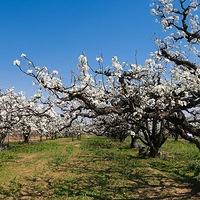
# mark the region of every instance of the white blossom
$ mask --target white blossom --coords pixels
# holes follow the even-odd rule
[[[26,54],[22,53],[21,56],[21,58],[25,58],[26,56]]]
[[[52,74],[54,75],[58,75],[58,71],[57,70],[53,70]]]
[[[103,62],[103,61],[102,57],[96,57],[96,61],[99,62]]]
[[[31,74],[33,71],[34,70],[27,70],[27,74]]]
[[[15,65],[20,66],[20,61],[16,59],[13,63]]]

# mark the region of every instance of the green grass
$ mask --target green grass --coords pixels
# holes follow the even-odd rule
[[[88,136],[84,136],[81,141],[76,140],[73,142],[68,138],[63,138],[26,145],[19,143],[11,143],[9,150],[0,151],[0,199],[103,199],[180,199],[196,199],[200,198],[199,179],[200,181],[200,154],[197,148],[192,144],[183,140],[176,142],[169,140],[163,146],[161,150],[164,154],[161,158],[149,159],[138,156],[138,149],[129,149],[128,143],[120,143],[116,140],[110,139],[104,137]]]
[[[61,146],[59,144],[55,143],[38,143],[40,142],[37,143],[21,145],[24,143],[11,143],[10,146],[10,152],[19,153],[23,153],[25,152],[29,154],[41,152],[48,151],[52,151],[59,150],[57,149]]]
[[[67,153],[63,155],[57,154],[55,155],[54,153],[54,158],[48,162],[49,167],[50,166],[54,165],[56,166],[60,166],[62,163],[67,162],[67,161],[72,154],[74,147],[73,145],[69,145],[67,146],[66,147],[66,151]]]

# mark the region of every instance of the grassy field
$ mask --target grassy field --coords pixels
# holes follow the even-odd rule
[[[115,140],[94,136],[84,136],[81,141],[76,140],[73,142],[68,138],[63,138],[55,140],[50,140],[26,145],[18,143],[11,143],[10,150],[4,150],[0,152],[0,199],[84,199],[101,199],[103,200],[120,199],[200,199],[200,154],[195,146],[182,140],[177,142],[170,140],[162,147],[163,156],[155,159],[149,159],[138,156],[138,149],[132,150],[126,142],[122,144]]]

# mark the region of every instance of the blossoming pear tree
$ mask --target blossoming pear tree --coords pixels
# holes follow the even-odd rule
[[[182,137],[193,142],[200,148],[200,144],[198,138],[200,136],[199,127],[195,127],[187,118],[188,115],[194,115],[199,108],[199,102],[200,89],[199,85],[200,79],[200,52],[199,48],[200,42],[200,30],[199,15],[198,15],[200,4],[200,0],[193,0],[189,1],[183,0],[179,0],[179,6],[176,5],[177,1],[167,0],[157,0],[151,5],[154,7],[151,11],[152,14],[156,16],[156,21],[162,25],[163,30],[168,35],[163,39],[156,39],[156,42],[158,49],[152,56],[156,59],[166,63],[171,67],[171,93],[165,94],[171,97],[171,106],[169,115],[165,117],[169,122],[173,124],[173,131],[179,132]],[[194,137],[189,137],[187,133],[192,133]]]
[[[110,115],[117,115],[119,119],[123,119],[126,127],[135,127],[137,133],[142,134],[141,141],[151,147],[150,153],[150,157],[156,157],[159,149],[163,144],[171,133],[175,131],[184,138],[194,143],[200,150],[200,142],[198,138],[200,134],[199,128],[195,126],[188,120],[187,115],[192,114],[192,110],[198,109],[200,101],[200,90],[199,86],[200,80],[200,63],[199,65],[200,52],[198,49],[200,42],[200,26],[197,13],[199,6],[199,0],[153,0],[151,13],[156,16],[156,22],[162,24],[164,39],[155,38],[157,48],[155,52],[150,54],[151,58],[146,60],[144,66],[137,64],[120,63],[117,57],[113,56],[112,61],[112,65],[104,69],[102,56],[97,58],[99,65],[99,70],[94,70],[89,64],[85,55],[80,55],[77,67],[79,73],[74,76],[74,83],[69,87],[63,86],[61,78],[58,78],[58,73],[56,70],[49,72],[47,68],[35,66],[33,62],[24,54],[20,56],[27,61],[29,66],[28,70],[22,67],[19,60],[15,60],[14,63],[23,73],[33,77],[33,84],[37,84],[41,88],[47,89],[52,97],[56,97],[53,102],[55,106],[61,105],[65,110],[73,110],[78,115],[82,117],[94,118],[98,116],[105,119]],[[188,133],[193,134],[194,137],[190,137]],[[101,79],[97,80],[98,76]]]
[[[14,92],[13,88],[6,90],[6,92],[2,92],[1,90],[0,99],[0,129],[1,131],[0,136],[1,144],[5,139],[5,137],[13,132],[13,128],[20,120],[19,115],[18,117],[18,112],[20,108],[17,105],[21,104],[24,100],[24,97],[22,93],[19,94],[19,95],[15,93]]]
[[[28,100],[23,92],[15,93],[13,88],[9,89],[8,88],[5,92],[1,91],[0,96],[0,128],[1,132],[0,135],[1,141],[2,143],[5,139],[7,135],[9,140],[9,134],[15,135],[21,132],[23,133],[24,141],[27,143],[29,138],[30,134],[32,128],[38,131],[39,127],[35,124],[36,119],[46,116],[49,117],[49,110],[54,108],[52,108],[52,106],[47,103],[41,102],[41,91],[37,92],[34,96],[29,99]]]
[[[162,90],[163,86],[159,86],[160,83],[168,85],[170,83],[161,79],[161,76],[164,71],[163,67],[152,60],[146,60],[146,66],[143,66],[131,64],[128,67],[126,63],[120,64],[116,56],[112,58],[112,67],[105,71],[99,70],[94,73],[105,76],[106,82],[100,83],[93,78],[89,71],[90,67],[85,55],[81,55],[79,58],[78,70],[79,68],[80,72],[75,78],[76,82],[71,87],[67,88],[63,86],[59,79],[55,77],[55,73],[51,73],[46,70],[46,68],[39,69],[38,67],[33,66],[34,72],[28,73],[22,69],[20,65],[18,65],[21,71],[35,78],[40,87],[46,88],[58,98],[54,101],[54,105],[67,104],[73,105],[73,110],[79,111],[77,115],[84,117],[93,118],[97,116],[105,116],[112,113],[120,116],[126,120],[126,127],[129,124],[137,124],[145,136],[146,144],[152,147],[152,157],[156,155],[158,149],[164,142],[169,134],[164,132],[164,121],[162,124],[157,118],[157,112],[155,112],[155,102],[151,102],[154,94],[154,101],[158,101],[159,109],[163,109],[165,105],[159,100],[160,96],[156,97],[154,92],[159,92],[156,90]],[[159,123],[161,124],[160,129],[154,127]],[[158,65],[160,67],[159,71],[155,70]],[[154,123],[154,126],[149,126],[150,123]],[[57,79],[56,86],[54,83],[56,78]],[[157,138],[161,138],[158,143]],[[30,62],[28,58],[24,57],[26,59]],[[68,103],[73,101],[73,104]],[[157,137],[158,134],[161,137]]]

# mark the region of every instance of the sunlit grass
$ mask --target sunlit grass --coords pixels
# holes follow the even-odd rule
[[[25,145],[21,143],[12,143],[9,150],[0,151],[0,199],[21,199],[22,197],[26,199],[32,198],[33,199],[127,199],[164,198],[169,198],[182,197],[178,193],[180,188],[186,192],[182,195],[188,195],[192,190],[194,198],[198,196],[200,166],[198,149],[194,145],[183,140],[175,142],[171,139],[164,144],[161,150],[164,154],[161,158],[149,159],[138,156],[138,149],[130,149],[128,143],[121,143],[117,140],[103,137],[89,136],[84,136],[81,141],[75,140],[73,143],[70,138],[62,138],[55,140],[51,140]]]

